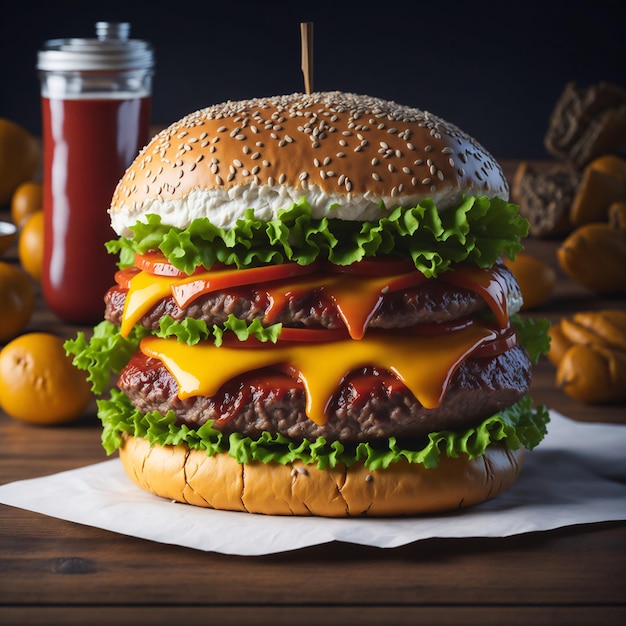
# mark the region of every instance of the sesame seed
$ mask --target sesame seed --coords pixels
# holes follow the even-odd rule
[[[372,178],[377,182],[381,180],[381,177],[375,172],[374,171],[371,175]]]

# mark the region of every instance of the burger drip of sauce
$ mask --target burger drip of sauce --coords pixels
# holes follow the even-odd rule
[[[218,428],[236,418],[241,412],[242,408],[256,405],[265,406],[269,405],[290,407],[296,397],[305,395],[305,388],[302,382],[286,374],[267,368],[231,380],[224,384],[206,405],[207,413],[218,416],[214,421]],[[390,399],[396,394],[407,394],[407,388],[400,380],[389,372],[376,370],[375,368],[363,368],[358,371],[352,372],[347,376],[339,392],[333,400],[331,409],[336,415],[349,406],[353,410],[358,410],[364,407],[373,394]]]

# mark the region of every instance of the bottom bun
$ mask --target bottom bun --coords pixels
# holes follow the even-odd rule
[[[225,453],[209,456],[203,451],[190,449],[185,445],[153,446],[145,439],[126,436],[120,450],[120,459],[127,474],[138,486],[161,497],[202,507],[274,515],[313,515],[330,517],[414,515],[448,511],[477,504],[496,496],[511,486],[519,476],[525,451],[523,447],[514,452],[504,446],[491,446],[482,457],[471,460],[466,456],[455,458],[442,457],[437,468],[427,469],[421,465],[400,461],[384,469],[371,471],[361,463],[324,470],[297,461],[290,464],[252,462],[242,465]]]

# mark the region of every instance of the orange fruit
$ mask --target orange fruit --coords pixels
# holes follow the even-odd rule
[[[70,357],[66,356],[62,339],[52,334],[43,332],[36,332],[21,335],[6,345],[0,352],[0,404],[6,413],[19,420],[40,425],[50,425],[66,423],[77,419],[87,407],[92,397],[89,384],[84,373],[73,366]]]
[[[31,318],[35,304],[35,291],[31,279],[20,267],[0,261],[0,342],[6,341],[14,337],[24,328]]]
[[[28,180],[33,176],[39,161],[39,146],[36,140],[29,132],[19,125],[5,118],[0,118],[0,206],[9,203],[13,194],[19,185]]]
[[[20,233],[18,241],[18,256],[23,269],[33,278],[40,283],[43,260],[43,211],[37,211],[28,218]]]
[[[24,225],[30,215],[43,209],[43,189],[41,183],[32,181],[28,181],[19,185],[13,194],[11,201],[11,216],[14,223],[20,227]]]
[[[550,265],[531,255],[526,253],[519,253],[513,261],[507,258],[504,259],[505,264],[511,271],[515,277],[520,287],[524,303],[521,310],[528,310],[533,309],[543,304],[553,293],[556,283],[556,272]]]

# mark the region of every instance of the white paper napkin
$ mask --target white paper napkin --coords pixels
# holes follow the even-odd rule
[[[0,503],[79,523],[158,542],[235,555],[265,555],[335,541],[390,548],[433,537],[500,537],[579,524],[626,519],[626,425],[577,423],[551,410],[551,420],[547,437],[536,450],[528,454],[518,483],[495,500],[450,514],[415,518],[373,519],[333,519],[310,517],[285,517],[218,511],[170,502],[140,490],[126,476],[117,459],[45,477],[15,482],[0,486]]]

